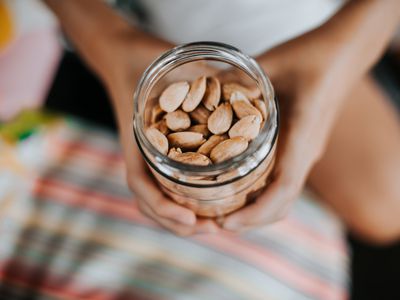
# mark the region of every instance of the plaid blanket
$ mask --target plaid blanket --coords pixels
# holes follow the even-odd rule
[[[227,233],[215,235],[200,235],[188,238],[182,238],[167,232],[139,213],[134,197],[125,185],[124,165],[116,137],[112,133],[77,122],[63,119],[38,131],[16,144],[0,138],[0,299],[220,299],[346,299],[348,283],[348,254],[341,225],[329,211],[314,202],[310,194],[304,194],[296,203],[288,218],[279,223],[239,235]]]

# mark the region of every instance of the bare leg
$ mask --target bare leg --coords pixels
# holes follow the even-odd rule
[[[339,215],[353,233],[371,242],[378,243],[388,243],[400,239],[400,122],[395,110],[390,104],[386,96],[372,79],[368,77],[361,82],[347,100],[333,131],[324,155],[311,172],[309,179],[309,184]]]

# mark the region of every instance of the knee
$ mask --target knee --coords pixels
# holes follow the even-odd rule
[[[354,212],[354,216],[350,225],[350,230],[356,235],[362,239],[372,244],[384,246],[400,241],[400,193],[397,192],[392,194],[387,193],[379,199],[370,199],[377,204],[369,207],[365,206],[359,208]],[[369,200],[364,203],[371,203]]]
[[[353,227],[351,230],[352,233],[359,238],[371,244],[379,246],[384,246],[389,245],[395,243],[400,240],[400,228],[397,228],[386,225],[388,224],[374,222],[369,219],[367,220],[361,220],[362,224]]]

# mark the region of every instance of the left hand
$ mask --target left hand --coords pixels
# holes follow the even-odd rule
[[[345,71],[339,79],[336,66],[340,57],[340,51],[336,51],[333,42],[319,36],[315,38],[318,33],[310,33],[290,41],[271,50],[258,58],[258,62],[266,70],[266,74],[270,77],[279,101],[281,117],[281,125],[277,151],[277,157],[272,176],[272,181],[265,190],[254,203],[227,216],[223,224],[223,228],[234,231],[241,231],[246,229],[276,222],[286,216],[291,205],[301,191],[310,170],[323,153],[325,144],[329,135],[330,128],[333,122],[340,103],[337,99],[344,95],[349,88],[346,84]]]

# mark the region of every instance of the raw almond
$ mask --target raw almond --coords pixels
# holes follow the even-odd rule
[[[182,150],[179,148],[171,148],[169,152],[168,153],[168,157],[172,159],[173,159],[181,154],[182,154]]]
[[[223,141],[213,148],[210,154],[210,156],[211,160],[215,163],[219,163],[234,157],[240,154],[246,150],[248,146],[248,144],[247,140],[242,137],[234,137]]]
[[[211,111],[214,111],[217,107],[219,103],[221,95],[221,89],[219,80],[215,77],[209,77],[207,80],[207,86],[205,94],[203,99],[203,103],[206,108]]]
[[[248,88],[240,84],[234,82],[230,83],[223,84],[222,89],[222,93],[223,99],[227,101],[231,99],[231,94],[236,91],[238,91],[244,94],[248,99],[252,99],[259,98],[261,95],[260,90],[256,87],[252,88]]]
[[[264,101],[259,99],[255,99],[253,102],[254,106],[259,110],[262,116],[264,121],[267,119],[267,110],[266,105]]]
[[[155,104],[152,108],[151,110],[150,119],[150,123],[153,124],[161,120],[161,119],[165,113],[161,108],[159,104]]]
[[[239,101],[246,101],[244,102],[250,103],[249,99],[243,93],[239,91],[235,91],[231,93],[231,96],[229,100],[231,104],[231,106],[234,102]]]
[[[182,105],[182,109],[187,112],[191,112],[192,111],[197,107],[203,98],[204,95],[206,90],[206,78],[207,77],[203,76],[197,79],[193,82],[189,91]]]
[[[181,131],[186,129],[190,127],[191,121],[189,115],[185,112],[179,109],[178,110],[166,114],[165,118],[167,127],[173,131]]]
[[[168,135],[168,140],[170,144],[171,147],[178,147],[182,149],[183,150],[192,150],[197,148],[206,141],[201,133],[184,131],[185,132],[178,132],[172,133]]]
[[[165,155],[167,154],[168,150],[168,140],[166,136],[161,133],[158,129],[154,128],[148,128],[146,131],[146,136],[152,145],[161,153]]]
[[[227,136],[225,135],[213,135],[203,144],[201,145],[197,151],[197,152],[208,156],[213,148],[223,141],[227,139]]]
[[[233,117],[233,114],[231,106],[228,102],[227,102],[220,104],[216,110],[212,113],[208,119],[207,126],[208,124],[208,129],[214,134],[222,134],[228,131],[231,125]]]
[[[189,152],[181,153],[175,152],[169,157],[172,159],[182,163],[193,165],[202,166],[206,166],[211,164],[212,163],[210,159],[206,156],[196,152]]]
[[[164,118],[150,126],[152,127],[150,128],[155,128],[159,130],[160,132],[166,136],[169,132],[169,129],[166,124],[166,120]]]
[[[190,87],[188,82],[184,81],[180,82],[177,82],[170,85],[163,91],[159,99],[159,104],[162,110],[166,111],[167,112],[172,112],[174,111],[181,105],[185,98],[188,92]]]
[[[255,138],[259,133],[261,121],[261,120],[262,119],[255,115],[251,115],[244,117],[234,124],[229,131],[229,137],[231,138],[238,137],[242,137],[249,141]]]
[[[232,93],[231,101],[230,101],[236,116],[240,119],[247,116],[251,115],[255,115],[259,117],[261,122],[262,116],[262,115],[260,111],[255,107],[247,100],[239,100],[234,96],[238,93],[237,92],[233,92],[235,93]]]
[[[207,138],[210,134],[210,130],[209,132],[208,128],[206,124],[196,124],[198,125],[194,125],[187,129],[189,130],[186,131],[197,132],[202,134],[204,138]]]
[[[202,105],[199,105],[194,111],[190,112],[190,116],[192,119],[194,121],[199,124],[207,124],[207,121],[211,113],[209,110]]]

